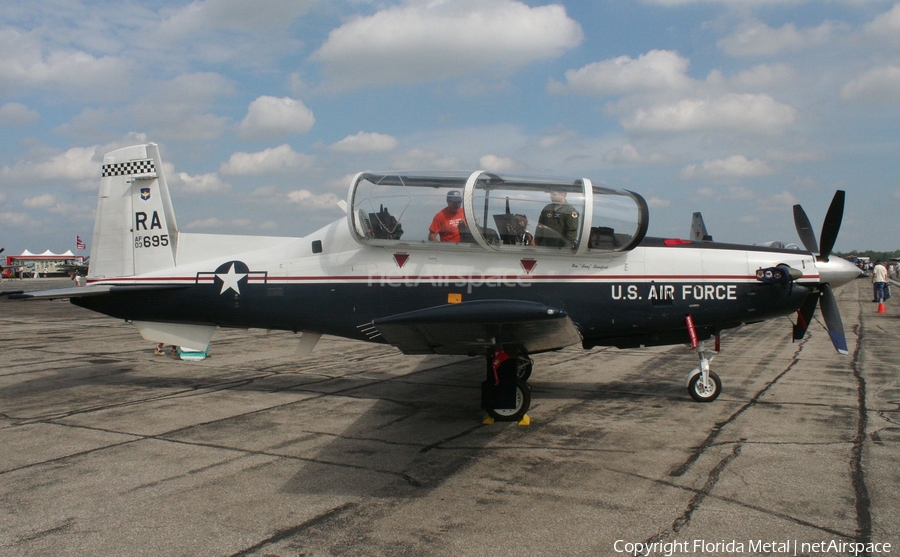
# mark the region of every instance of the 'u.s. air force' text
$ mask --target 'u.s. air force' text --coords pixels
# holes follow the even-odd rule
[[[613,300],[715,300],[737,300],[737,285],[731,284],[682,284],[678,285],[666,284],[619,285],[611,284]]]

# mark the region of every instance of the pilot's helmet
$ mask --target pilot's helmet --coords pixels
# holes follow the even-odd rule
[[[463,200],[461,192],[457,190],[452,190],[447,193],[447,201],[453,203],[457,203],[461,204]]]

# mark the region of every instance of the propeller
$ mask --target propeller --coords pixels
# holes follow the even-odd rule
[[[836,241],[842,220],[845,198],[845,191],[837,190],[827,211],[820,235],[822,241],[821,250],[817,241],[809,219],[800,204],[793,205],[794,218],[797,231],[803,244],[807,250],[816,255],[818,260],[827,262]]]
[[[832,288],[832,282],[839,286],[858,276],[858,268],[840,258],[830,261],[829,257],[836,241],[844,211],[845,192],[839,189],[834,196],[825,217],[820,235],[821,245],[817,242],[816,237],[806,213],[799,204],[793,206],[795,224],[799,236],[806,249],[815,255],[821,280],[814,288],[798,311],[797,322],[793,328],[793,341],[802,340],[812,319],[817,305],[820,307],[831,341],[837,352],[848,355],[847,343],[838,306]]]

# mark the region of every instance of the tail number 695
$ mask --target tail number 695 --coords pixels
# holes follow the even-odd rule
[[[169,244],[169,239],[167,233],[162,235],[136,236],[134,245],[135,249],[168,246]]]

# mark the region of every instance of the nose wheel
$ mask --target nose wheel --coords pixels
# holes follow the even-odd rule
[[[712,402],[718,397],[722,389],[722,385],[721,381],[716,373],[710,371],[710,363],[715,355],[708,355],[709,351],[703,342],[700,342],[697,348],[700,361],[700,366],[691,371],[686,380],[686,386],[691,397],[698,402]]]
[[[698,402],[711,402],[719,396],[722,388],[721,382],[717,374],[713,372],[708,372],[706,379],[704,380],[703,374],[698,371],[688,380],[688,390],[691,397]]]

